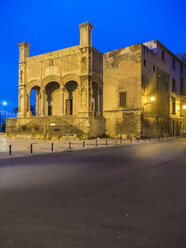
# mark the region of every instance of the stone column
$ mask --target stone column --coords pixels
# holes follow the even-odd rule
[[[32,116],[32,113],[30,109],[30,97],[31,93],[30,92],[26,94],[27,104],[26,102],[27,110],[27,116]]]
[[[64,115],[64,87],[62,87],[61,90],[61,115]]]
[[[40,106],[40,100],[39,102],[40,98],[40,93],[37,89],[36,91],[36,116],[39,116],[39,106],[40,108],[39,104]]]
[[[41,99],[40,110],[41,116],[44,116],[45,114],[45,99],[46,93],[44,89],[42,92],[41,90]]]

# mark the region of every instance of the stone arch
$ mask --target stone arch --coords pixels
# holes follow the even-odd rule
[[[39,98],[40,92],[40,81],[38,80],[30,80],[26,86],[26,108],[27,116],[32,116],[30,115],[37,116],[39,115],[40,96]]]
[[[93,99],[94,97],[93,102],[94,102],[98,105],[96,106],[95,107],[96,112],[94,112],[94,114],[99,115],[101,115],[103,110],[103,82],[102,77],[101,77],[98,75],[97,75],[93,77],[92,82],[96,83],[97,85],[97,96],[95,100],[95,92],[93,92],[93,96],[94,94]],[[95,89],[94,83],[93,86]]]
[[[45,96],[45,101],[44,105],[45,103],[47,110],[47,115],[50,116],[54,115],[54,113],[56,113],[54,106],[54,101],[55,103],[58,99],[55,98],[55,94],[54,93],[60,88],[60,84],[58,82],[52,81],[53,82],[48,82],[45,86],[46,98]],[[57,106],[56,103],[55,105]]]
[[[39,80],[31,80],[31,82],[30,80],[26,86],[26,91],[29,92],[30,92],[32,88],[37,87],[41,88],[41,84]]]
[[[62,79],[62,84],[64,87],[66,83],[70,81],[74,81],[77,82],[78,85],[80,85],[80,79],[78,75],[76,74],[69,74],[65,75]]]
[[[65,92],[65,103],[66,115],[77,115],[78,113],[79,97],[78,87],[78,83],[75,81],[73,80],[69,80],[71,81],[66,82],[64,86]]]
[[[40,86],[35,85],[35,86],[32,87],[29,93],[30,98],[29,105],[30,103],[30,108],[29,108],[31,112],[32,115],[35,116],[39,116],[40,112],[39,110],[40,104]]]
[[[41,88],[44,90],[47,84],[51,82],[55,82],[59,84],[60,86],[61,84],[61,78],[59,76],[55,75],[48,75],[50,76],[46,76],[41,82]]]

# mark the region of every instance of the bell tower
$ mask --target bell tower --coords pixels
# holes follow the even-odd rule
[[[88,22],[84,23],[83,23],[79,25],[80,31],[80,46],[83,47],[88,47],[92,46],[92,32],[93,26]]]
[[[18,117],[24,117],[30,109],[29,109],[28,105],[29,101],[29,97],[26,94],[25,88],[26,82],[26,58],[29,57],[29,52],[30,44],[26,43],[27,42],[23,42],[18,44],[19,48],[19,96],[18,100],[19,104]]]

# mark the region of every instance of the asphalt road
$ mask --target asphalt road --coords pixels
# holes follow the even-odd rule
[[[20,158],[0,159],[0,248],[121,248],[186,248],[186,145],[180,140],[180,144],[168,143],[153,143],[134,145],[128,145],[80,151],[73,151],[43,155],[36,155]]]

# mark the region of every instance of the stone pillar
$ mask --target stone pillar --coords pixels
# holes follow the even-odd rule
[[[36,91],[36,116],[39,116],[40,100],[40,93],[37,89]]]
[[[23,42],[18,44],[19,48],[19,63],[23,63],[26,62],[26,58],[29,57],[29,52],[30,44],[26,43],[27,42]]]
[[[45,114],[45,99],[46,93],[44,89],[42,92],[41,90],[41,101],[40,108],[41,106],[40,110],[41,116],[44,116]]]
[[[26,58],[29,57],[29,49],[30,45],[28,43],[24,42],[20,43],[19,44],[19,96],[18,101],[19,99],[19,105],[18,118],[25,117],[27,114],[27,96],[25,91],[26,79]]]
[[[27,111],[26,100],[25,87],[24,85],[20,86],[19,84],[19,91],[18,106],[18,113],[17,117],[19,118],[20,117],[24,117]]]
[[[30,92],[26,94],[26,99],[27,99],[26,103],[27,109],[27,114],[25,115],[30,116],[32,116],[32,113],[30,109],[30,97],[31,93]]]
[[[64,87],[62,87],[61,90],[61,115],[64,115]]]
[[[88,22],[84,23],[79,25],[80,31],[80,46],[83,47],[87,47],[92,46],[92,32],[93,26]]]

